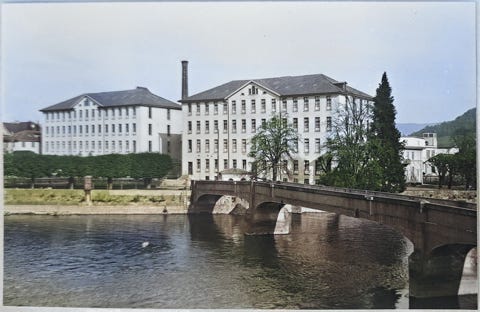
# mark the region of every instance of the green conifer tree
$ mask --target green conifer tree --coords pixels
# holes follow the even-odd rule
[[[386,73],[384,73],[380,84],[376,91],[376,95],[374,101],[370,134],[370,140],[374,141],[376,148],[373,153],[381,167],[381,191],[392,192],[402,192],[405,188],[405,180],[403,158],[403,145],[400,141],[400,133],[395,125],[396,111],[393,103],[394,99],[391,94],[392,90],[389,84]]]

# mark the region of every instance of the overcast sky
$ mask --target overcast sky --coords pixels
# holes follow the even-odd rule
[[[2,117],[3,121],[44,120],[38,110],[83,93],[132,89],[144,85],[154,93],[173,101],[181,98],[181,59],[189,60],[189,93],[194,94],[232,80],[322,73],[374,96],[382,75],[386,71],[392,87],[397,111],[397,122],[436,122],[450,120],[476,105],[475,92],[475,2],[453,3],[438,2],[418,3],[358,3],[313,2],[297,3],[178,3],[77,3],[3,4],[1,18]]]

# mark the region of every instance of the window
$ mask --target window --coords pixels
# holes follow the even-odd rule
[[[309,139],[305,138],[304,141],[304,153],[307,154],[309,153]]]
[[[115,133],[115,124],[112,124],[111,127],[111,132],[114,133]]]
[[[169,141],[167,141],[167,153],[170,153],[171,151],[171,142]],[[128,144],[128,141],[127,142]]]
[[[115,141],[111,141],[111,145],[113,152],[115,149]]]
[[[223,144],[223,151],[224,153],[228,152],[228,140],[226,139],[224,139]]]
[[[247,170],[247,160],[243,159],[242,162],[242,168],[243,170]]]
[[[214,120],[214,133],[218,133],[218,120]]]
[[[326,128],[327,131],[331,131],[332,129],[332,121],[331,117],[327,117],[326,120],[327,123]]]
[[[232,133],[236,133],[237,128],[236,125],[236,120],[232,120]]]
[[[171,110],[169,109],[167,109],[167,120],[170,120],[171,118]],[[127,110],[127,116],[128,114],[128,108]]]
[[[265,99],[261,99],[261,113],[265,113],[266,111],[266,101]]]
[[[125,131],[128,135],[129,131],[129,124],[127,124],[129,123],[125,124]]]
[[[108,133],[108,128],[109,130],[108,124],[105,124],[105,131],[103,132]]]
[[[331,97],[329,96],[327,96],[326,101],[327,101],[326,106],[326,110],[329,110],[327,111],[331,110]]]
[[[95,116],[95,110],[93,110],[92,109],[91,114],[92,120]]]
[[[198,121],[196,123],[196,133],[199,134],[201,133],[201,123],[202,122]]]
[[[228,124],[227,120],[224,120],[223,123],[223,133],[227,133],[228,129]]]
[[[201,171],[201,161],[202,160],[198,159],[196,161],[196,171],[199,172]]]
[[[95,125],[91,125],[91,133],[94,134],[95,132]]]
[[[251,102],[251,113],[255,113],[256,111],[256,103],[254,99],[252,99]]]
[[[293,98],[293,112],[297,112],[298,110],[298,102],[297,98]]]
[[[197,116],[200,115],[200,103],[197,103],[196,106],[196,114]]]
[[[85,133],[88,134],[89,133],[89,129],[88,125],[85,125]]]
[[[118,114],[120,118],[122,115],[122,108],[120,108],[118,109],[119,113],[120,114]]]
[[[95,141],[91,141],[91,149],[94,150],[95,148]]]
[[[209,171],[210,169],[210,161],[211,160],[207,159],[205,161],[205,171]]]
[[[223,106],[223,114],[227,114],[228,112],[228,107],[227,103],[224,103]]]
[[[228,167],[228,160],[226,159],[224,159],[224,169],[227,169]]]
[[[192,132],[192,122],[190,121],[188,121],[188,134],[191,134]]]
[[[252,119],[251,122],[251,131],[252,133],[256,133],[256,119]]]
[[[276,99],[271,99],[271,108],[273,113],[277,112],[276,111]]]
[[[115,110],[113,107],[112,112],[112,117],[115,117]],[[151,111],[151,108],[150,109]],[[112,148],[113,148],[113,147],[112,146]]]
[[[208,134],[209,134],[209,121],[207,121],[209,120],[205,121],[205,133]]]
[[[320,117],[315,117],[315,131],[318,132],[320,131]]]
[[[130,111],[129,107],[126,107],[125,111],[127,118],[129,115],[129,109]],[[128,149],[128,142],[130,141],[127,141],[127,151]]]
[[[98,133],[101,133],[102,131],[102,125],[99,124],[98,127]],[[128,127],[127,128],[128,130]]]
[[[218,115],[218,104],[216,103],[214,103],[214,115]]]
[[[196,141],[196,152],[199,153],[201,152],[201,141],[202,140],[198,139]]]
[[[235,159],[233,159],[233,168],[236,169],[237,167],[237,160]]]
[[[320,138],[316,138],[315,141],[315,153],[320,153],[321,146],[320,142]]]
[[[246,119],[242,119],[242,133],[245,133],[246,131]]]
[[[209,115],[209,104],[207,103],[205,103],[205,115]]]
[[[293,128],[297,130],[298,132],[298,118],[293,118]]]
[[[242,153],[246,153],[247,147],[247,141],[246,139],[242,139]]]
[[[310,161],[306,160],[304,162],[304,172],[305,174],[309,174],[310,170],[309,169],[309,162]]]
[[[218,153],[216,152],[218,152],[219,143],[218,139],[214,139],[214,152]]]
[[[237,152],[237,141],[236,139],[232,139],[232,152],[235,153]]]
[[[62,134],[65,134],[66,130],[65,126],[62,126]]]
[[[320,98],[319,96],[315,96],[315,111],[319,111],[320,109]]]
[[[122,133],[122,124],[119,124],[118,127],[118,132],[121,133]]]
[[[218,167],[219,163],[218,164],[218,159],[215,159],[214,162],[214,167],[215,171],[218,171]]]
[[[250,86],[252,87],[249,89],[249,95],[253,95],[258,94],[258,88],[254,86]]]
[[[82,134],[83,130],[83,126],[81,125],[79,125],[79,133]],[[57,134],[59,131],[59,127],[57,127]]]
[[[305,112],[309,111],[309,99],[308,97],[304,97],[304,110]]]
[[[126,145],[126,151],[129,152],[129,141],[127,140],[125,141]],[[100,140],[99,143],[100,145]]]
[[[262,118],[261,123],[261,127],[265,127],[266,123],[266,119]]]
[[[152,142],[150,139],[148,142],[148,151],[151,152],[152,152]]]
[[[122,142],[120,139],[118,142],[119,147],[119,151],[122,151],[123,147],[122,146]]]
[[[243,100],[241,102],[241,113],[244,114],[246,113],[246,102],[247,101]]]
[[[80,110],[79,113],[79,118],[81,119],[83,116],[83,111]]]
[[[298,160],[294,160],[293,163],[293,170],[294,174],[298,174]]]
[[[134,135],[136,132],[136,123],[134,123],[132,124],[133,130]]]
[[[230,113],[235,114],[236,114],[236,102],[237,101],[233,100],[231,106],[232,104],[232,112]]]
[[[208,153],[210,152],[210,146],[209,139],[206,139],[205,142],[205,152]]]
[[[193,174],[193,164],[192,162],[188,162],[188,174],[191,175]]]
[[[171,129],[170,125],[167,125],[167,136],[170,136],[171,134]]]
[[[77,132],[76,129],[77,131],[77,129],[75,125],[73,127],[73,132],[75,136]],[[53,128],[52,129],[53,131]]]
[[[287,101],[285,98],[282,102],[282,111],[285,112],[287,111]]]
[[[190,102],[187,107],[188,107],[188,115],[190,116],[192,113],[192,106]]]
[[[151,120],[152,116],[152,107],[148,107],[148,118],[150,118]],[[112,116],[114,115],[114,110],[111,112],[113,113]]]
[[[294,142],[294,152],[297,153],[298,153],[298,139],[295,139]]]
[[[148,135],[152,135],[152,124],[148,124]]]
[[[188,152],[191,153],[192,151],[192,140],[188,140]]]

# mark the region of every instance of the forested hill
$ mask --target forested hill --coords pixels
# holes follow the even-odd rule
[[[467,133],[476,134],[476,108],[472,108],[464,113],[464,114],[451,121],[443,122],[439,124],[425,127],[418,131],[411,134],[411,136],[417,136],[421,137],[423,133],[437,133],[438,145],[440,147],[449,147],[453,146],[451,138],[458,130],[462,130]]]

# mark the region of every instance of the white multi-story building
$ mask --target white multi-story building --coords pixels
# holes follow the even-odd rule
[[[422,138],[414,137],[401,137],[399,140],[405,144],[403,152],[404,159],[406,160],[405,175],[407,183],[418,184],[424,183],[424,177],[429,176],[436,176],[437,174],[432,166],[428,163],[428,159],[439,154],[454,154],[458,152],[458,148],[437,148],[437,138],[436,133],[423,133]]]
[[[40,153],[41,133],[40,126],[36,123],[28,121],[30,122],[23,122],[3,123],[3,146],[4,152],[26,151],[30,151],[36,153]]]
[[[88,155],[119,154],[149,152],[168,154],[175,159],[181,160],[181,151],[182,113],[180,105],[153,94],[147,88],[139,87],[132,90],[83,94],[40,110],[45,116],[42,139],[42,149],[44,154],[67,155]]]
[[[279,180],[314,184],[317,174],[315,161],[323,153],[322,146],[331,130],[335,111],[339,105],[345,105],[347,100],[363,105],[369,103],[373,98],[367,94],[348,86],[345,82],[340,82],[321,74],[316,75],[292,76],[274,78],[232,81],[200,93],[187,97],[183,97],[181,101],[184,117],[184,132],[182,142],[182,172],[193,179],[216,179],[219,171],[226,169],[242,169],[251,172],[253,159],[247,156],[250,150],[250,140],[256,133],[260,126],[275,114],[281,113],[298,131],[300,138],[294,159],[287,164],[289,170],[279,173]]]

